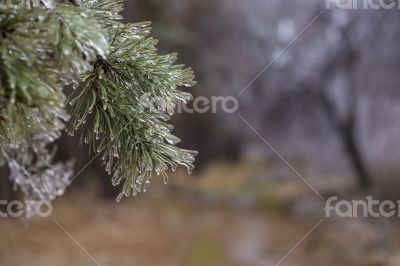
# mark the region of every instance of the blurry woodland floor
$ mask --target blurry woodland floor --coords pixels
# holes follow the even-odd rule
[[[15,266],[25,265],[36,266],[49,265],[53,266],[62,265],[75,266],[96,265],[51,219],[56,220],[101,266],[182,266],[241,266],[276,265],[324,216],[324,203],[293,174],[286,169],[267,171],[265,164],[216,165],[202,172],[201,178],[189,178],[181,172],[170,178],[169,186],[161,185],[161,181],[153,179],[151,191],[133,199],[124,199],[120,204],[96,197],[96,189],[80,187],[67,192],[65,196],[55,201],[53,215],[48,218],[34,218],[28,225],[17,219],[0,219],[0,265]],[[326,220],[293,251],[281,265],[322,265],[327,266],[340,265],[395,266],[400,265],[400,228],[397,220],[349,219],[331,218]],[[326,181],[316,186],[327,193]],[[330,184],[339,187],[344,184]]]

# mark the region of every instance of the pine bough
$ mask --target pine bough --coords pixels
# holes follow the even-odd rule
[[[167,182],[167,171],[181,165],[192,171],[196,152],[175,147],[180,140],[171,134],[172,126],[167,122],[174,112],[176,101],[190,101],[191,94],[177,90],[179,86],[191,87],[195,84],[192,70],[176,63],[176,54],[159,55],[155,47],[157,41],[149,36],[149,23],[121,24],[122,1],[112,0],[57,1],[53,0],[0,0],[0,150],[1,164],[7,163],[10,170],[10,179],[28,200],[51,200],[63,193],[73,174],[71,163],[53,163],[54,151],[49,147],[60,135],[64,127],[71,136],[79,129],[81,135],[80,142],[88,144],[89,150],[95,153],[101,152],[101,159],[115,186],[122,183],[122,191],[117,200],[147,190],[154,172]],[[71,86],[75,89],[66,99],[65,86]],[[150,98],[153,105],[144,100]]]

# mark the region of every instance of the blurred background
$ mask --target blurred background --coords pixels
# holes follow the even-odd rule
[[[181,147],[199,151],[195,172],[191,176],[181,169],[171,174],[169,185],[154,181],[150,192],[117,204],[115,198],[121,188],[112,186],[109,178],[97,159],[79,175],[63,197],[53,202],[54,212],[50,218],[35,218],[27,224],[18,219],[0,219],[0,265],[94,265],[93,261],[52,219],[56,220],[100,265],[186,266],[277,265],[293,247],[297,247],[279,265],[344,265],[393,266],[400,265],[400,230],[398,218],[329,218],[318,224],[325,215],[325,202],[299,177],[296,170],[324,199],[336,194],[342,199],[362,199],[371,194],[376,199],[399,200],[400,115],[400,15],[400,9],[325,10],[325,1],[309,0],[284,1],[276,0],[145,0],[130,0],[125,3],[124,18],[126,22],[152,21],[153,36],[160,40],[159,49],[161,53],[179,52],[179,62],[193,67],[199,84],[191,90],[194,96],[234,96],[241,103],[236,113],[179,113],[174,116],[175,134],[182,139]],[[87,155],[87,147],[79,147],[77,137],[63,136],[59,143],[59,160],[76,159],[76,173],[92,158]],[[17,198],[8,181],[7,169],[1,169],[0,195],[3,200]],[[286,159],[293,169],[279,157]],[[269,144],[281,155],[276,154]]]

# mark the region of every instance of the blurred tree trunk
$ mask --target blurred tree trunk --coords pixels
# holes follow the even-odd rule
[[[343,143],[344,149],[348,156],[359,185],[362,189],[366,189],[370,187],[372,183],[372,181],[364,159],[362,153],[358,140],[359,134],[357,134],[357,102],[358,104],[357,86],[354,75],[359,56],[359,52],[352,42],[351,39],[351,29],[352,25],[351,23],[346,27],[344,27],[341,31],[343,39],[343,55],[342,68],[347,72],[349,83],[347,109],[347,116],[339,125],[339,133]]]
[[[357,140],[356,124],[355,119],[355,106],[354,102],[349,110],[347,119],[341,119],[337,112],[337,109],[331,99],[324,93],[320,91],[320,99],[324,110],[327,115],[329,123],[335,128],[338,137],[343,147],[344,152],[345,152],[356,176],[359,186],[363,189],[367,189],[372,185],[372,181],[364,159],[361,150],[360,146]],[[351,102],[355,101],[354,98]],[[350,93],[354,95],[354,92]]]
[[[332,81],[336,73],[342,71],[347,76],[348,84],[346,98],[346,110],[344,114],[340,114],[340,109],[338,104],[329,94],[325,89],[321,89],[318,93],[319,98],[329,122],[336,131],[336,133],[343,147],[343,150],[347,157],[355,175],[359,186],[363,189],[368,189],[372,184],[372,179],[370,174],[358,140],[359,135],[357,131],[357,105],[358,101],[357,86],[354,76],[356,66],[358,62],[359,52],[354,46],[351,41],[351,32],[352,22],[340,29],[342,39],[341,43],[342,47],[339,51],[337,56],[327,63],[321,72],[322,82],[319,87],[324,87],[324,84]]]
[[[359,184],[361,188],[366,189],[370,187],[372,183],[371,178],[368,171],[363,157],[354,132],[354,126],[351,122],[342,128],[341,132],[341,137],[345,151],[351,163]]]
[[[333,126],[342,145],[343,149],[346,154],[356,176],[359,184],[361,188],[366,189],[370,187],[372,183],[371,178],[361,151],[361,149],[357,140],[357,135],[355,121],[355,112],[354,108],[350,108],[347,119],[341,120],[331,99],[326,95],[322,92],[320,92],[320,99],[324,110],[328,118],[329,123]]]

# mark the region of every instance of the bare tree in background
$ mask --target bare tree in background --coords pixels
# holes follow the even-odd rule
[[[367,84],[370,73],[368,67],[364,64],[368,55],[374,54],[375,46],[380,42],[379,38],[383,39],[392,33],[382,30],[384,20],[395,14],[382,12],[365,14],[360,12],[350,13],[339,10],[330,10],[313,28],[314,33],[303,38],[291,51],[292,60],[271,74],[273,80],[269,86],[278,88],[274,91],[282,96],[273,97],[276,102],[271,105],[276,107],[270,109],[282,112],[282,106],[292,106],[283,112],[292,112],[289,116],[293,117],[293,106],[303,104],[305,98],[310,106],[302,106],[306,109],[311,106],[321,111],[332,131],[333,135],[341,145],[344,155],[353,171],[360,188],[365,189],[370,188],[373,182],[372,174],[368,166],[365,150],[363,151],[361,134],[364,129],[360,122],[360,108],[365,102],[365,95],[370,89],[387,97],[393,97],[383,88],[376,88]],[[310,21],[319,12],[320,8],[309,17]],[[306,110],[302,119],[306,122],[308,114]],[[382,84],[388,84],[386,80],[382,80]],[[312,121],[317,124],[323,121]]]
[[[372,182],[370,174],[368,170],[358,141],[357,132],[359,129],[357,123],[358,102],[357,95],[357,83],[354,77],[354,73],[357,66],[359,56],[359,50],[354,45],[351,39],[351,35],[354,25],[354,21],[349,21],[346,25],[338,26],[338,31],[340,34],[341,42],[337,44],[339,47],[333,56],[330,56],[321,67],[320,80],[321,84],[315,84],[319,98],[320,103],[329,121],[337,136],[342,144],[344,153],[346,154],[357,178],[360,186],[365,189],[370,187]],[[329,94],[324,84],[330,84],[338,73],[343,73],[345,80],[345,96],[342,100],[344,105],[342,109]]]

